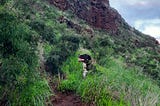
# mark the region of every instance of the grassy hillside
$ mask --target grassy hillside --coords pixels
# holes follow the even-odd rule
[[[109,61],[106,62],[106,67],[103,67],[98,64],[94,64],[96,68],[95,70],[90,71],[89,75],[84,80],[82,77],[82,66],[77,60],[78,53],[73,56],[72,56],[63,64],[62,69],[64,73],[65,73],[67,77],[66,79],[61,81],[59,85],[59,90],[63,92],[68,91],[73,91],[79,95],[81,95],[82,99],[87,102],[93,102],[98,106],[135,106],[139,105],[146,106],[156,106],[160,105],[159,101],[160,97],[159,86],[157,86],[155,82],[140,72],[141,69],[138,67],[126,68],[126,63],[125,65],[121,58],[117,59],[115,59],[111,57],[105,58]]]
[[[159,98],[160,100],[160,87],[159,89],[160,81],[160,56],[159,52],[160,48],[154,43],[154,39],[135,30],[132,32],[124,26],[120,28],[121,32],[120,35],[112,35],[106,32],[106,31],[94,29],[93,38],[89,33],[79,32],[75,29],[68,26],[64,23],[58,21],[59,17],[63,16],[85,29],[87,28],[92,29],[85,21],[81,20],[69,11],[63,12],[51,5],[45,0],[1,0],[0,5],[0,105],[15,106],[42,106],[47,105],[45,101],[49,101],[49,97],[55,93],[51,91],[48,79],[50,79],[48,75],[53,76],[57,79],[58,75],[66,76],[66,79],[59,79],[58,85],[58,89],[63,92],[71,91],[81,96],[82,100],[86,102],[92,102],[98,106],[106,105],[111,106],[137,105],[144,106],[156,106],[160,105]],[[77,50],[84,48],[91,54],[95,61],[95,69],[90,72],[86,79],[82,79],[82,65],[76,61],[79,54],[84,53]],[[51,77],[51,81],[53,82],[56,80]],[[134,42],[138,40],[138,44]]]

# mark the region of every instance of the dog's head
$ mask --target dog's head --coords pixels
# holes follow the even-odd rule
[[[90,56],[87,54],[82,54],[84,55],[80,55],[78,58],[78,61],[81,62],[87,63],[87,62],[91,60],[91,56]]]

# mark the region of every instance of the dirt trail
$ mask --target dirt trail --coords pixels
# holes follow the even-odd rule
[[[56,96],[53,97],[51,102],[53,105],[54,106],[92,106],[85,103],[82,102],[80,98],[80,97],[77,96],[72,93],[64,93],[58,92],[57,91]]]
[[[47,106],[94,106],[96,105],[89,103],[91,104],[83,102],[79,96],[78,96],[73,92],[67,92],[63,93],[59,91],[56,90],[57,86],[56,88],[56,84],[50,83],[51,88],[54,93],[54,95],[50,97],[50,104]]]
[[[56,90],[57,86],[57,84],[55,84],[56,82],[53,83],[51,79],[52,79],[51,76],[49,76],[48,81],[50,84],[50,86],[53,92],[54,92],[54,96],[51,96],[49,102],[48,101],[47,106],[95,106],[95,105],[82,102],[82,101],[79,96],[75,95],[73,92],[63,93]],[[42,74],[45,69],[45,60],[43,55],[44,55],[43,43],[39,42],[38,47],[39,52],[39,56],[40,70]]]
[[[38,42],[38,46],[39,56],[38,54],[40,66],[40,70],[42,73],[45,69],[45,64],[44,66],[45,60],[45,59],[43,55],[44,55],[44,52],[43,43],[41,43],[41,39],[39,43]]]

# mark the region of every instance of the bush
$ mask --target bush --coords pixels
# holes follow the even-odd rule
[[[60,69],[60,67],[64,61],[66,61],[67,58],[71,55],[75,53],[75,52],[79,47],[79,38],[74,36],[62,36],[62,38],[60,38],[60,40],[58,44],[56,45],[55,49],[51,51],[50,55],[47,60],[46,63],[47,68],[45,69],[53,74],[57,74],[59,73],[57,72],[62,73]]]
[[[1,56],[0,77],[0,88],[1,86],[0,93],[0,99],[2,102],[5,101],[5,105],[20,106],[31,106],[35,105],[40,106],[44,106],[46,97],[50,96],[50,92],[49,87],[45,80],[41,78],[39,73],[38,72],[38,59],[35,52],[37,51],[35,43],[34,44],[32,40],[30,40],[33,36],[32,37],[32,32],[27,25],[24,24],[19,22],[17,18],[14,14],[9,12],[5,10],[2,11],[0,10],[0,40],[0,45],[1,51],[0,55],[3,55]]]
[[[42,40],[50,42],[52,44],[56,43],[57,41],[55,33],[52,27],[45,25],[45,22],[41,20],[35,20],[31,22],[30,25],[38,34],[39,32],[39,34],[42,38]]]

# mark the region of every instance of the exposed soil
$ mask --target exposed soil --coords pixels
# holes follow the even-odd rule
[[[82,101],[80,97],[73,92],[61,92],[56,90],[56,88],[55,84],[50,84],[52,91],[53,89],[54,95],[50,97],[50,104],[49,102],[48,106],[96,106],[92,103],[86,103]]]
[[[92,103],[87,103],[83,102],[79,96],[78,96],[73,92],[65,92],[63,93],[57,90],[57,86],[59,81],[57,81],[53,82],[52,80],[52,76],[48,76],[47,80],[48,80],[50,86],[54,94],[54,95],[50,97],[51,98],[47,101],[46,105],[49,106],[96,106]],[[41,43],[39,43],[39,48],[38,46],[39,50],[40,66],[41,73],[43,73],[43,70],[45,70],[44,67],[45,67],[44,65],[45,61],[43,56],[44,52],[43,47],[42,48],[43,44]]]
[[[88,104],[81,101],[80,97],[79,97],[72,93],[65,93],[57,92],[55,96],[53,97],[52,97],[51,101],[52,99],[51,104],[52,102],[53,106],[94,106],[92,105],[88,105]]]

